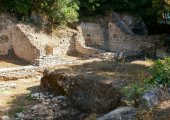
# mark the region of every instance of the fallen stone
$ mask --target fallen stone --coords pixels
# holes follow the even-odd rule
[[[103,112],[107,112],[115,107],[120,101],[121,95],[117,89],[112,86],[112,84],[103,83],[95,76],[86,75],[69,76],[60,71],[56,71],[58,70],[52,72],[46,71],[45,70],[44,75],[41,80],[41,88],[44,89],[49,89],[53,90],[54,93],[67,96],[73,101],[74,105],[84,111],[93,111],[99,113]],[[62,99],[66,97],[61,96],[56,99]]]
[[[55,96],[53,95],[49,95],[50,98],[51,96],[51,98]]]
[[[66,100],[68,98],[64,96],[57,96],[57,99],[62,100]]]
[[[9,87],[14,88],[16,88],[16,84],[13,84],[9,85]]]
[[[10,120],[9,116],[3,116],[2,115],[1,120]]]
[[[142,102],[143,106],[151,108],[155,106],[156,105],[158,105],[160,101],[159,98],[158,94],[161,92],[159,90],[155,90],[153,91],[152,91],[145,93],[143,97],[142,98],[143,104]]]
[[[166,100],[170,94],[170,89],[169,89],[166,91],[164,91],[160,89],[154,89],[156,90],[152,90],[145,93],[142,97],[142,98],[141,102],[142,106],[149,108],[152,108],[157,105],[163,100]]]
[[[117,110],[112,111],[105,115],[99,118],[96,119],[98,120],[135,120],[137,115],[137,112],[135,108],[129,107],[120,107],[116,109]]]
[[[18,118],[22,119],[26,116],[21,112],[16,114]]]

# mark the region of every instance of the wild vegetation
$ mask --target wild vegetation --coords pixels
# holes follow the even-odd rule
[[[146,80],[146,83],[158,86],[162,85],[161,86],[161,87],[166,88],[170,85],[170,80],[169,82],[170,78],[170,58],[166,58],[163,60],[157,60],[154,64],[150,69],[152,74],[152,77],[150,79]]]
[[[154,89],[159,89],[163,90],[163,91],[167,96],[165,97],[169,97],[168,90],[169,85],[170,87],[170,58],[166,58],[162,60],[159,60],[155,61],[153,65],[149,68],[149,71],[151,76],[142,82],[140,84],[139,82],[137,83],[130,84],[122,89],[122,93],[123,93],[125,98],[122,101],[131,106],[135,106],[135,107],[139,106],[140,100],[142,95],[148,91],[150,91]]]
[[[85,0],[87,1],[81,0],[28,0],[0,0],[1,3],[0,6],[1,11],[6,11],[15,13],[19,18],[23,17],[24,16],[30,16],[31,12],[32,11],[36,11],[49,18],[49,21],[53,24],[59,24],[57,25],[64,24],[74,22],[83,17],[87,17],[92,16],[90,17],[100,14],[104,14],[110,11],[125,12],[129,12],[137,15],[142,17],[147,25],[152,27],[159,25],[161,20],[162,20],[162,13],[165,12],[169,12],[170,10],[170,1],[168,0],[139,0],[141,1],[135,0]]]

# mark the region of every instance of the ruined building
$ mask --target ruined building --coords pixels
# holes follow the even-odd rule
[[[145,25],[140,18],[122,14],[113,13],[107,20],[100,19],[93,23],[83,22],[77,25],[77,30],[65,30],[65,33],[60,36],[53,36],[47,35],[41,32],[36,32],[36,29],[35,29],[29,25],[18,23],[15,18],[5,14],[0,14],[0,55],[6,55],[15,54],[20,58],[33,64],[38,65],[55,64],[60,56],[75,52],[91,56],[104,56],[108,53],[111,53],[114,58],[117,52],[119,55],[121,51],[127,55],[127,56],[132,55],[137,55],[143,50],[143,46],[151,47],[149,42],[154,38],[147,35],[147,30]]]

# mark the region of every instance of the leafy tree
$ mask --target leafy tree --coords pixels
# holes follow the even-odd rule
[[[18,16],[21,17],[21,16],[30,15],[31,11],[36,11],[43,15],[47,17],[51,24],[57,24],[59,25],[74,22],[78,20],[78,9],[79,11],[78,1],[76,0],[1,0],[0,2],[2,3],[1,6],[1,10],[3,5],[3,10],[6,11],[14,13]]]
[[[162,20],[162,13],[165,12],[170,12],[170,0],[0,0],[0,11],[6,11],[15,13],[18,16],[30,15],[31,11],[36,11],[43,15],[47,17],[49,21],[53,24],[64,24],[74,22],[78,20],[78,15],[85,17],[93,16],[97,14],[104,14],[108,11],[124,12],[128,12],[136,14],[142,17],[147,25],[152,26],[158,25],[160,20]]]
[[[78,20],[78,13],[77,11],[79,10],[78,3],[76,0],[33,0],[33,2],[34,10],[35,10],[44,14],[48,17],[49,21],[53,24],[55,23],[60,25],[63,24],[70,23],[74,22]]]
[[[2,0],[2,6],[5,10],[15,13],[19,15],[24,15],[29,14],[31,9],[31,5],[30,1],[26,0]]]

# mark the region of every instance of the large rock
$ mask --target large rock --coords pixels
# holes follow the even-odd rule
[[[115,109],[117,110],[112,111],[109,113],[99,118],[96,119],[98,120],[135,120],[137,115],[137,112],[135,108],[129,107],[121,107],[119,108]]]
[[[121,96],[117,89],[116,89],[110,84],[106,84],[98,81],[100,80],[95,76],[91,76],[86,74],[82,75],[71,75],[69,76],[60,71],[57,71],[49,72],[46,70],[42,79],[41,80],[41,87],[44,88],[52,89],[55,92],[61,95],[67,95],[71,100],[72,98],[73,103],[82,110],[87,111],[91,111],[99,113],[104,112],[106,112],[112,109],[120,102],[120,98]]]
[[[141,103],[142,105],[143,106],[148,108],[152,108],[157,105],[163,100],[169,99],[170,92],[170,88],[169,88],[166,90],[157,89],[146,92],[142,97]]]

